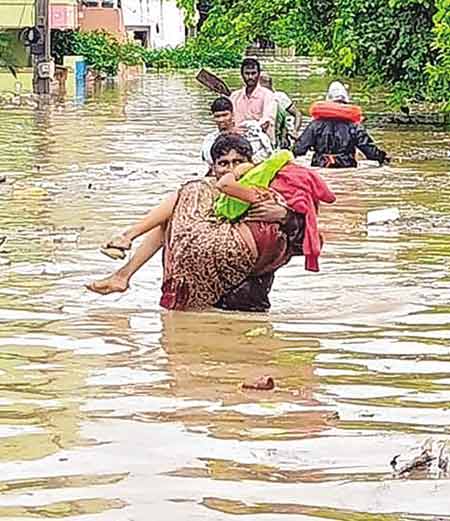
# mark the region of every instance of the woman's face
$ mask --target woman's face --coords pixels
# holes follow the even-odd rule
[[[249,162],[249,159],[238,152],[234,150],[232,150],[220,157],[215,161],[213,166],[214,172],[216,179],[220,179],[224,174],[232,173],[237,166]]]

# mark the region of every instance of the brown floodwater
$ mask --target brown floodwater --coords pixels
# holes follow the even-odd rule
[[[365,161],[359,170],[325,173],[339,201],[320,213],[326,240],[320,274],[306,273],[300,257],[278,272],[269,314],[220,313],[165,313],[158,306],[162,262],[159,255],[138,274],[127,294],[102,297],[86,292],[83,283],[106,274],[120,264],[100,255],[97,246],[187,179],[205,172],[198,155],[203,135],[212,128],[207,109],[212,96],[195,83],[191,73],[150,74],[125,88],[100,91],[85,100],[69,100],[39,109],[0,109],[0,173],[8,177],[0,187],[0,234],[8,237],[0,249],[0,520],[54,519],[98,521],[279,520],[393,521],[450,521],[450,475],[436,467],[400,476],[393,474],[389,461],[413,448],[450,440],[450,133],[438,128],[383,128],[371,126],[371,117],[385,109],[383,98],[372,99],[355,86],[355,98],[364,102],[372,135],[397,160],[383,169]],[[280,84],[304,109],[322,94],[327,81],[301,68],[276,74]],[[394,224],[366,227],[367,211],[395,206],[402,215]],[[242,381],[272,375],[276,389],[269,391],[241,390]],[[236,85],[238,78],[235,71],[228,78]]]

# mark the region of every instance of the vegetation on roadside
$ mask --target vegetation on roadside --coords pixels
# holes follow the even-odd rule
[[[6,68],[16,77],[16,66],[12,49],[12,39],[11,35],[5,32],[0,32],[0,67]]]
[[[148,67],[161,68],[234,67],[238,65],[247,47],[257,42],[264,46],[295,47],[297,55],[328,56],[331,72],[342,77],[363,77],[369,87],[381,86],[391,93],[391,103],[398,105],[411,101],[427,101],[440,103],[444,109],[450,110],[448,95],[450,88],[450,0],[270,0],[200,0],[208,4],[209,14],[197,35],[181,47],[164,49],[147,50],[134,43],[121,43],[105,32],[82,33],[69,31],[54,36],[55,54],[83,54],[89,65],[97,71],[110,75],[116,74],[120,63],[131,65],[145,63]],[[198,0],[178,0],[179,6],[183,8],[191,24],[196,24],[196,9]]]
[[[442,102],[443,107],[449,109],[448,96],[450,84],[450,0],[270,0],[210,0],[211,7],[208,18],[191,47],[207,51],[206,40],[211,47],[227,53],[239,54],[249,45],[256,41],[273,43],[281,47],[295,47],[298,55],[329,56],[331,72],[337,75],[364,78],[369,86],[384,86],[391,92],[391,101],[398,105],[410,100]],[[196,6],[196,0],[179,0],[179,4],[189,12]],[[176,58],[181,49],[172,54],[171,66],[177,66]],[[153,57],[153,64],[159,65],[158,60]]]
[[[129,42],[121,43],[112,35],[104,31],[81,32],[68,30],[70,31],[53,31],[52,38],[52,53],[57,63],[62,64],[65,55],[80,55],[84,56],[88,65],[98,73],[113,76],[117,74],[119,69],[119,65],[123,64],[132,66],[144,63],[146,50],[139,45]]]

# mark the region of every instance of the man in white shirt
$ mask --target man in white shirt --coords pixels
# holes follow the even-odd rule
[[[287,128],[288,132],[292,137],[293,139],[297,139],[299,135],[302,122],[302,113],[296,108],[295,104],[289,96],[284,91],[275,91],[273,87],[273,82],[271,76],[266,72],[262,72],[260,78],[260,84],[273,92],[274,96],[279,108],[287,114]]]
[[[236,125],[234,116],[233,105],[229,98],[223,97],[219,97],[211,104],[211,111],[217,130],[207,134],[203,142],[201,151],[202,159],[211,167],[213,163],[211,155],[211,148],[218,136],[226,132],[233,133],[237,133],[244,136],[250,142],[253,152],[252,160],[256,165],[271,156],[273,150],[270,139],[263,131],[256,121],[242,121],[239,126]]]

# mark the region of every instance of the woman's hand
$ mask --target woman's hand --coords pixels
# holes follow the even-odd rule
[[[253,204],[249,210],[245,219],[245,220],[250,221],[261,221],[273,223],[279,223],[283,224],[285,222],[287,215],[287,209],[283,206],[272,199],[271,199]]]

